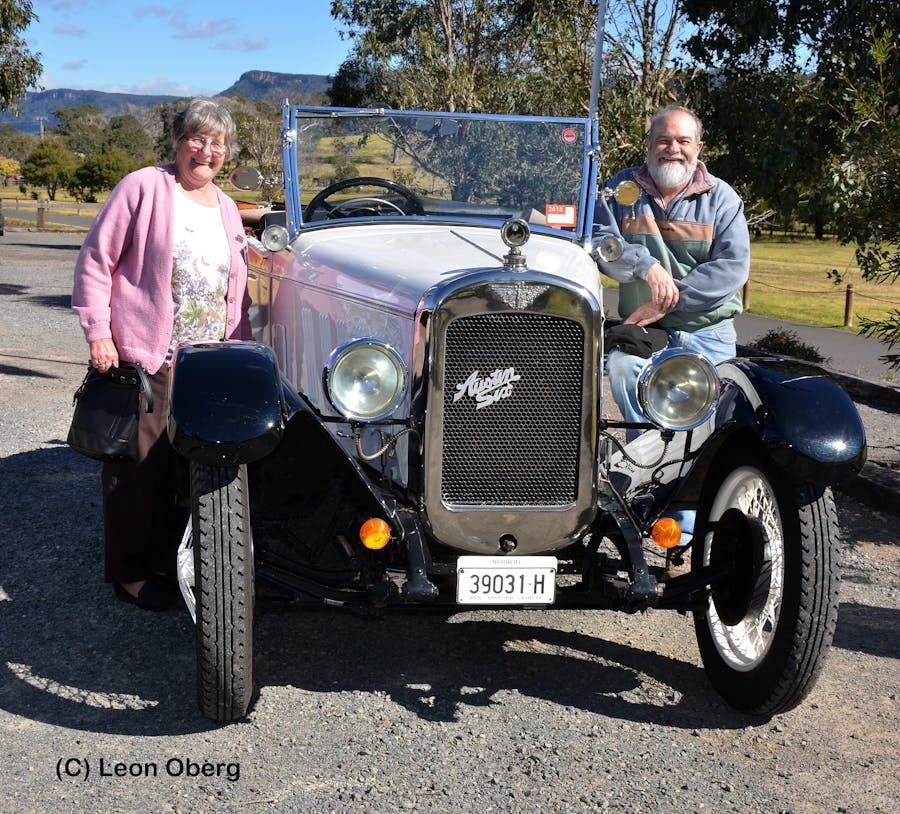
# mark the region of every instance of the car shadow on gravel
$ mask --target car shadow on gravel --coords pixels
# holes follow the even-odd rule
[[[305,693],[380,692],[424,721],[454,722],[463,708],[547,702],[629,722],[650,722],[691,729],[736,729],[763,722],[735,712],[717,696],[698,665],[674,655],[690,643],[687,659],[696,658],[689,620],[666,612],[627,618],[613,612],[490,612],[390,614],[381,622],[338,611],[293,609],[260,602],[254,635],[256,687],[292,686]],[[192,623],[185,609],[154,615],[117,602],[102,580],[102,536],[99,494],[99,465],[75,454],[60,441],[55,446],[0,459],[5,511],[0,514],[0,708],[21,718],[73,729],[138,736],[189,734],[216,726],[200,716],[194,701],[195,668]],[[896,649],[896,637],[884,638],[883,630],[896,630],[897,612],[854,605],[843,607],[836,645],[858,649],[881,636],[882,647]],[[654,620],[646,649],[631,644],[644,620]]]
[[[880,657],[900,658],[900,611],[889,608],[868,606],[855,603],[841,603],[839,611],[837,628],[833,642],[834,647]]]
[[[497,620],[491,611],[444,616],[432,613],[416,617],[389,614],[384,620],[371,620],[329,611],[286,612],[258,618],[256,639],[256,682],[261,686],[291,685],[309,692],[360,692],[384,694],[425,721],[454,722],[463,707],[484,707],[502,703],[521,705],[542,701],[635,723],[651,722],[684,728],[741,728],[760,721],[733,711],[715,694],[698,665],[596,636],[553,627],[563,621],[555,610],[513,613],[519,621]]]

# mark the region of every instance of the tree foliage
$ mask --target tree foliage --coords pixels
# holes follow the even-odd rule
[[[135,166],[143,166],[154,162],[153,142],[150,136],[134,116],[126,114],[111,117],[105,128],[103,146],[107,148],[115,146],[120,148],[130,155]]]
[[[900,53],[894,41],[900,29],[900,6],[887,0],[750,0],[737,6],[723,0],[683,0],[687,16],[700,26],[686,47],[701,64],[718,66],[717,82],[722,91],[709,94],[715,122],[733,137],[732,148],[759,130],[763,149],[746,149],[748,189],[756,196],[779,202],[783,211],[804,198],[808,206],[807,219],[815,223],[831,216],[841,241],[856,245],[856,257],[865,279],[894,282],[900,274],[898,203],[900,76]],[[894,344],[900,340],[900,312],[885,321],[861,320],[864,332]],[[740,104],[752,110],[752,117],[735,115]],[[890,355],[892,366],[900,367],[900,354]],[[783,77],[780,86],[773,86],[771,77]]]
[[[878,282],[893,283],[900,277],[900,115],[891,98],[894,91],[889,66],[898,62],[898,50],[893,32],[887,32],[870,40],[870,66],[863,76],[845,77],[846,91],[844,99],[848,113],[845,121],[843,150],[834,160],[835,211],[840,240],[856,246],[856,258],[865,279]],[[885,320],[860,319],[862,334],[880,337],[892,349],[900,340],[900,311],[894,310]],[[900,353],[888,353],[884,357],[894,369],[900,367]]]
[[[14,178],[21,172],[21,164],[17,159],[0,156],[0,179],[1,177],[5,186],[10,178]]]
[[[345,34],[354,44],[350,55],[337,74],[331,92],[333,104],[347,106],[373,105],[405,108],[569,116],[586,115],[590,94],[597,13],[597,0],[559,0],[555,2],[488,0],[333,0],[332,15],[346,27]],[[608,17],[606,75],[599,106],[601,126],[608,149],[603,170],[611,172],[641,159],[648,116],[663,103],[680,100],[685,84],[672,56],[684,32],[679,0],[611,0]]]
[[[32,54],[22,35],[32,21],[37,19],[30,0],[0,0],[0,111],[10,108],[18,112],[18,101],[29,88],[36,87],[42,70],[39,54]]]
[[[106,123],[106,119],[101,110],[92,104],[82,104],[58,109],[53,113],[57,123],[53,126],[52,131],[61,137],[69,148],[75,153],[86,157],[96,155],[102,147]]]
[[[332,0],[331,15],[346,27],[345,35],[354,43],[351,56],[338,73],[332,97],[335,104],[346,103],[336,93],[349,90],[354,102],[412,109],[446,110],[451,112],[507,110],[517,81],[527,72],[532,33],[521,24],[523,4],[509,0]]]
[[[38,145],[25,161],[23,167],[23,173],[28,183],[44,187],[50,200],[55,200],[57,190],[68,185],[78,165],[78,159],[60,137],[47,135]]]

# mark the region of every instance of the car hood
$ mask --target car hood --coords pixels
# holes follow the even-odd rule
[[[350,225],[303,231],[293,243],[294,270],[305,283],[368,299],[384,307],[394,307],[407,313],[414,312],[424,293],[435,285],[467,273],[502,267],[507,248],[502,242],[497,228],[424,224],[400,224],[393,222],[383,225]],[[529,270],[551,274],[579,284],[599,298],[599,271],[585,248],[566,237],[533,233],[530,240],[522,249]]]

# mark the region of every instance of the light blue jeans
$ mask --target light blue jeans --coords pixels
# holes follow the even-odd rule
[[[647,420],[640,408],[637,398],[637,380],[649,360],[615,350],[608,354],[606,368],[613,397],[625,422],[643,422]],[[733,358],[736,354],[736,333],[732,323],[728,325],[704,331],[688,332],[666,329],[668,337],[668,347],[682,347],[700,354],[715,364]],[[683,535],[682,544],[689,542],[693,530],[695,511],[680,511],[669,514],[681,523]],[[626,444],[640,436],[642,429],[629,429],[625,432]]]

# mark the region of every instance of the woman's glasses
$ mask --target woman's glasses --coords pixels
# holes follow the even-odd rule
[[[221,155],[227,153],[227,146],[219,142],[213,141],[209,139],[197,136],[193,136],[185,139],[192,148],[198,150],[209,148],[210,152],[217,155]]]

